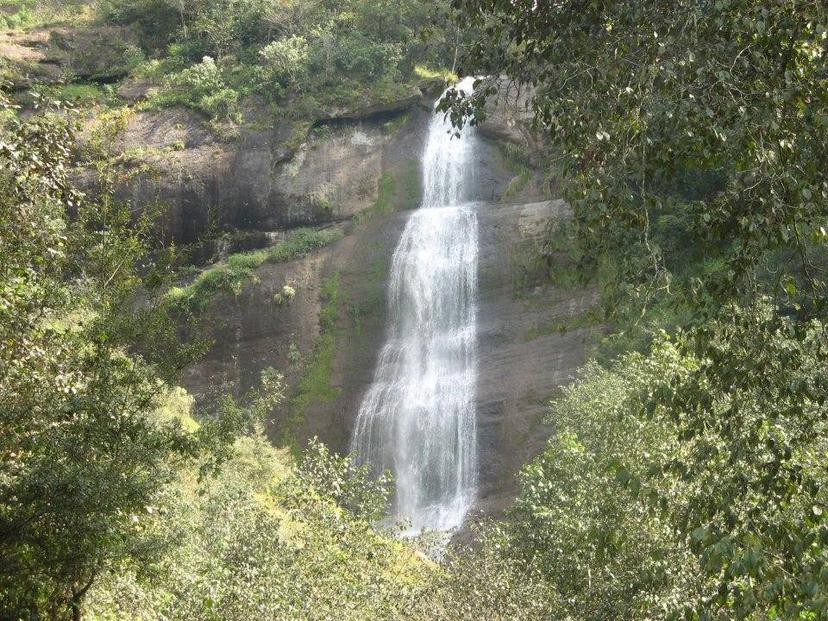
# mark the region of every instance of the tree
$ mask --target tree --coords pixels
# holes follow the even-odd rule
[[[828,617],[828,522],[823,514],[828,500],[828,468],[824,459],[828,445],[828,383],[824,371],[828,350],[825,326],[816,320],[802,323],[782,315],[764,300],[751,307],[727,309],[717,321],[692,333],[683,348],[698,362],[681,380],[657,385],[645,401],[640,414],[673,423],[681,450],[661,468],[667,477],[651,477],[662,486],[673,480],[686,491],[669,511],[676,528],[689,539],[703,573],[715,589],[688,607],[705,618],[728,616],[750,618],[756,614],[785,619]]]
[[[150,557],[158,551],[158,543],[145,536],[144,523],[151,518],[157,493],[172,477],[180,462],[195,458],[205,446],[220,448],[247,420],[240,416],[204,426],[197,435],[183,428],[178,420],[162,420],[154,413],[179,369],[200,349],[178,341],[176,324],[156,292],[163,280],[155,277],[146,242],[148,221],[134,221],[127,206],[112,200],[105,191],[95,200],[75,190],[67,177],[74,147],[73,126],[66,114],[48,113],[12,123],[0,144],[0,448],[0,617],[13,618],[30,615],[79,618],[84,596],[97,577],[129,559]]]
[[[655,223],[666,214],[679,214],[689,222],[680,248],[699,248],[706,259],[722,258],[722,267],[695,284],[720,301],[756,288],[758,265],[785,252],[797,261],[785,265],[770,284],[778,294],[781,284],[796,282],[809,292],[808,310],[821,313],[824,300],[823,224],[828,206],[828,186],[824,174],[828,160],[828,90],[826,86],[828,7],[819,0],[772,2],[753,0],[712,0],[708,2],[534,0],[456,0],[463,16],[485,33],[464,58],[465,70],[506,76],[532,86],[534,118],[567,182],[566,193],[575,210],[586,264],[605,253],[624,258],[619,279],[630,284],[623,293],[645,305],[656,293],[670,290],[672,272],[681,271],[683,255],[654,236]],[[482,101],[496,92],[495,78],[484,80],[473,98],[447,100],[459,122],[472,109],[483,115]]]
[[[782,619],[824,618],[828,612],[828,525],[824,512],[828,498],[828,468],[825,463],[828,411],[824,362],[828,346],[822,323],[797,324],[763,301],[748,309],[729,307],[707,326],[657,340],[649,354],[628,353],[606,368],[591,362],[553,405],[549,419],[557,431],[542,454],[520,472],[520,495],[504,528],[504,569],[520,567],[527,577],[547,583],[562,609],[561,617],[591,619]]]
[[[300,460],[294,461],[289,452],[274,448],[262,434],[252,434],[234,443],[226,465],[216,477],[196,481],[192,471],[184,469],[159,504],[166,517],[152,524],[160,537],[177,541],[153,567],[135,564],[93,587],[90,604],[91,612],[105,618],[132,619],[160,618],[173,619],[279,620],[284,619],[397,619],[406,617],[406,606],[417,597],[434,566],[407,543],[375,528],[376,508],[385,508],[389,486],[373,480],[366,467],[355,467],[349,459],[335,456],[317,442],[312,442]]]

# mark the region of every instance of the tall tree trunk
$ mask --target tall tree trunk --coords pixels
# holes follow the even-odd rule
[[[451,73],[454,74],[456,70],[456,66],[458,57],[459,45],[460,38],[459,37],[460,28],[458,23],[455,33],[455,45],[453,58],[451,70]]]
[[[180,17],[183,38],[186,40],[188,37],[188,32],[186,23],[185,18],[185,9],[184,2],[185,1],[181,0],[178,4],[179,13]]]
[[[70,606],[72,617],[72,621],[81,621],[83,616],[82,611],[82,602],[86,593],[93,583],[96,575],[93,575],[84,586],[80,588],[72,587],[72,596],[70,602]]]
[[[71,607],[72,621],[82,621],[82,616],[81,603],[80,598],[76,598],[73,592],[73,598],[70,605]]]

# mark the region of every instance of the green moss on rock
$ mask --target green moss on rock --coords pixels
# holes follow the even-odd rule
[[[229,292],[238,295],[242,287],[252,276],[254,270],[265,263],[279,263],[291,261],[305,256],[311,252],[341,238],[343,232],[337,228],[318,230],[304,228],[296,231],[293,236],[270,247],[258,250],[233,254],[224,262],[213,266],[200,273],[193,282],[185,287],[174,287],[166,294],[175,301],[188,307],[191,311],[201,312],[205,310],[214,296],[221,292]]]
[[[339,273],[335,273],[322,282],[321,293],[322,305],[319,316],[320,334],[315,347],[308,361],[298,385],[297,392],[289,402],[289,415],[287,423],[284,427],[282,439],[286,445],[296,447],[295,429],[305,417],[307,409],[313,404],[328,402],[336,398],[339,391],[331,382],[336,352],[338,333],[337,322],[339,315],[341,302]]]

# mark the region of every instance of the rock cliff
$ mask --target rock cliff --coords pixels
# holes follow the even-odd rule
[[[337,450],[346,451],[361,398],[370,382],[385,332],[386,282],[390,260],[410,208],[419,204],[419,156],[429,111],[419,104],[389,119],[364,118],[330,125],[267,176],[285,195],[304,196],[323,185],[332,205],[332,218],[343,228],[344,238],[295,262],[261,267],[239,295],[221,295],[209,310],[216,343],[205,360],[187,371],[185,386],[206,403],[225,390],[239,392],[254,384],[262,368],[272,366],[285,372],[290,398],[273,416],[268,431],[275,440],[302,443],[316,435]],[[560,288],[531,272],[534,262],[551,260],[539,250],[551,229],[571,215],[562,200],[541,200],[535,178],[510,196],[507,191],[516,175],[503,150],[505,126],[497,129],[498,115],[491,116],[477,156],[480,235],[480,370],[478,392],[479,439],[481,450],[480,509],[490,514],[504,509],[514,492],[514,472],[542,448],[552,429],[544,423],[547,402],[583,362],[593,328],[580,319],[596,299],[593,291]],[[303,207],[296,212],[276,209],[272,196],[261,204],[294,217],[289,222],[318,223],[329,219]],[[274,295],[287,283],[298,292],[287,305],[274,302]],[[530,148],[514,133],[511,143]]]
[[[229,131],[207,126],[197,112],[183,107],[157,109],[143,104],[154,85],[149,81],[131,77],[112,90],[122,103],[114,116],[118,132],[102,146],[117,156],[128,176],[116,191],[139,210],[161,205],[160,234],[187,248],[190,262],[205,270],[232,257],[234,252],[266,247],[287,237],[299,226],[342,231],[337,241],[289,262],[260,264],[236,291],[214,294],[204,310],[214,344],[204,359],[184,372],[182,383],[207,407],[224,393],[243,394],[268,366],[284,373],[289,398],[269,420],[268,432],[274,440],[300,445],[315,435],[339,451],[346,451],[359,404],[372,376],[386,330],[386,284],[391,257],[409,211],[420,204],[420,153],[433,102],[444,86],[440,79],[426,81],[395,101],[368,102],[361,108],[328,110],[312,118],[294,118],[252,98],[245,102],[243,121]],[[480,368],[477,403],[481,457],[480,509],[491,514],[501,510],[514,492],[514,472],[542,447],[551,430],[543,421],[547,401],[583,361],[591,328],[579,319],[594,301],[594,292],[561,289],[536,274],[533,265],[550,259],[542,247],[548,231],[570,215],[564,202],[550,199],[550,180],[535,168],[533,154],[539,149],[527,124],[526,92],[503,82],[502,96],[488,106],[486,120],[477,127],[481,138],[474,168],[480,230]],[[88,36],[79,30],[57,29],[0,35],[0,52],[17,91],[35,83],[60,84],[68,79],[107,84],[128,74],[135,38],[127,29],[99,29]],[[84,133],[89,143],[101,119],[93,118]]]

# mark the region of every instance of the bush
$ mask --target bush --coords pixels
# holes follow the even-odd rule
[[[295,35],[272,42],[263,48],[259,53],[264,74],[269,82],[274,82],[285,88],[294,85],[307,71],[307,63],[309,56],[309,45],[305,37]]]
[[[668,382],[685,372],[689,364],[673,346],[665,345],[649,359],[634,353],[624,357],[608,370],[592,362],[582,371],[580,380],[565,390],[563,397],[554,404],[550,418],[557,431],[542,455],[522,470],[519,479],[522,492],[514,510],[513,548],[519,557],[530,563],[560,596],[566,615],[580,619],[623,619],[666,618],[669,602],[684,601],[695,590],[692,554],[682,538],[676,538],[671,523],[648,509],[646,501],[624,483],[632,477],[643,477],[655,459],[663,460],[677,449],[671,425],[636,418],[632,413],[642,393],[655,383]],[[623,471],[627,479],[616,476]]]
[[[475,527],[475,546],[457,545],[444,556],[440,571],[433,572],[427,585],[411,604],[404,618],[413,621],[449,620],[456,621],[546,621],[556,619],[571,619],[563,615],[563,610],[553,586],[544,580],[521,559],[508,554],[509,538],[505,531],[496,524],[488,523]]]
[[[281,305],[288,304],[292,301],[296,294],[295,288],[287,284],[286,284],[273,296],[273,300],[277,305]]]
[[[505,530],[504,557],[544,580],[559,597],[562,619],[792,619],[823,618],[828,600],[825,539],[826,473],[823,461],[827,434],[825,360],[827,345],[821,323],[799,326],[762,302],[748,308],[729,308],[707,326],[672,340],[659,337],[648,355],[628,353],[606,368],[592,362],[554,404],[550,419],[557,431],[542,455],[524,468],[519,477],[521,492]]]
[[[227,85],[220,69],[212,57],[205,56],[200,63],[192,65],[180,71],[170,74],[164,81],[164,89],[150,101],[148,105],[155,106],[183,105],[198,110],[212,119],[223,120],[239,120],[239,93]]]
[[[382,77],[393,78],[397,76],[397,67],[403,57],[401,45],[397,43],[381,41],[374,41],[366,37],[355,34],[339,40],[337,54],[337,67],[346,73],[372,79],[377,79]]]
[[[232,621],[290,619],[391,619],[405,617],[404,607],[421,589],[434,566],[404,543],[374,530],[371,521],[387,496],[387,487],[373,482],[345,458],[335,457],[319,443],[312,443],[297,466],[286,452],[274,448],[262,435],[238,440],[229,462],[217,477],[199,482],[193,472],[185,473],[167,490],[157,509],[165,518],[148,522],[146,527],[164,539],[178,544],[153,568],[134,566],[110,573],[89,595],[89,609],[96,617],[124,619],[163,618],[173,620],[211,619]]]
[[[230,88],[222,88],[214,93],[201,98],[198,103],[198,108],[212,118],[219,119],[237,119],[239,114],[239,93]]]

